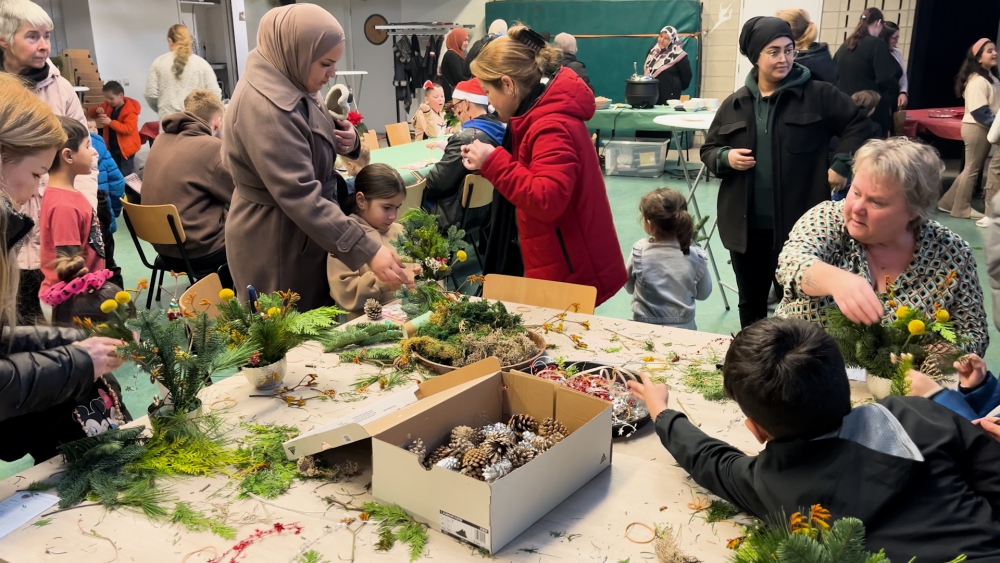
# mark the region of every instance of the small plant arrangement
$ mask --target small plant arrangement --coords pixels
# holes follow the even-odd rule
[[[203,312],[168,320],[161,311],[139,310],[135,319],[128,321],[127,327],[139,333],[138,342],[130,338],[118,349],[120,354],[136,363],[138,367],[150,375],[151,381],[159,383],[166,391],[166,396],[152,405],[151,414],[163,415],[162,407],[171,405],[167,411],[182,414],[194,411],[201,406],[197,394],[215,373],[245,364],[256,350],[252,343],[246,342],[230,347],[228,338],[217,330],[216,323]]]
[[[220,313],[218,331],[227,337],[229,347],[234,349],[248,344],[254,351],[240,367],[245,368],[261,368],[282,362],[290,350],[308,341],[321,341],[329,335],[337,325],[336,317],[345,312],[335,307],[323,307],[301,313],[295,308],[301,296],[291,291],[257,295],[251,288],[249,301],[244,302],[239,301],[232,290],[224,289],[219,294],[221,302],[215,305]],[[258,387],[270,387],[279,384],[285,373],[280,369],[280,375],[277,371],[269,372],[269,381],[256,382]]]
[[[746,536],[729,541],[728,546],[735,551],[730,561],[734,563],[748,563],[808,561],[817,563],[839,561],[845,563],[890,563],[883,551],[874,554],[865,550],[865,527],[859,519],[847,517],[841,518],[831,523],[832,517],[829,511],[817,504],[812,506],[806,515],[796,511],[786,522],[784,516],[773,526],[759,525],[745,529]]]
[[[455,101],[452,101],[443,108],[442,116],[445,122],[447,128],[453,131],[458,131],[461,127],[461,121],[455,113],[454,110]]]
[[[406,212],[399,221],[403,227],[403,231],[392,243],[398,250],[401,256],[418,264],[422,268],[417,277],[417,281],[440,280],[450,275],[455,261],[461,262],[467,259],[466,250],[468,246],[464,240],[465,232],[453,225],[442,235],[438,222],[438,217],[420,208],[412,208]]]
[[[873,376],[892,380],[899,370],[892,357],[910,356],[912,363],[926,373],[950,373],[953,369],[952,364],[962,356],[962,338],[954,331],[954,324],[948,311],[941,306],[942,296],[954,282],[956,274],[949,271],[938,288],[933,311],[927,312],[898,303],[894,296],[894,288],[891,279],[886,278],[887,292],[878,297],[895,313],[896,320],[872,325],[865,325],[853,322],[838,309],[829,307],[824,313],[824,324],[827,331],[838,344],[846,365],[861,367]]]
[[[360,136],[368,131],[367,126],[363,122],[363,115],[359,111],[355,110],[348,111],[347,119],[355,128]]]
[[[502,302],[473,301],[464,296],[458,300],[438,302],[427,323],[420,327],[416,336],[402,341],[401,347],[405,355],[413,353],[433,362],[455,367],[461,367],[495,355],[503,366],[511,366],[529,359],[540,351],[524,326],[520,315],[510,314]]]

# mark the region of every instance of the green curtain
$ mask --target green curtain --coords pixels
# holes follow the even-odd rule
[[[547,31],[553,36],[564,31],[576,36],[587,35],[614,35],[657,34],[662,27],[670,24],[681,33],[699,33],[701,26],[701,4],[694,0],[623,0],[531,1],[509,0],[486,3],[486,23],[500,18],[512,24],[518,20],[538,31]],[[616,102],[624,102],[625,81],[633,74],[633,63],[641,70],[647,51],[656,42],[655,38],[616,37],[596,38],[577,37],[578,59],[585,64],[597,96],[604,96]],[[695,98],[700,90],[700,59],[698,40],[694,37],[682,37],[682,43],[691,62],[693,78],[690,87],[684,92]]]

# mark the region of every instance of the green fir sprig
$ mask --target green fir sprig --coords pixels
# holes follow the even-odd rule
[[[241,440],[241,444],[236,453],[237,459],[235,464],[238,470],[235,476],[240,479],[238,487],[239,498],[246,498],[252,494],[267,499],[273,499],[287,491],[298,474],[295,462],[287,460],[282,443],[298,435],[298,428],[271,424],[243,423],[242,427],[249,432],[248,436]]]
[[[438,217],[418,207],[409,210],[399,219],[399,223],[403,226],[403,230],[392,243],[398,250],[400,255],[418,264],[421,268],[421,272],[417,277],[421,280],[441,280],[451,274],[452,266],[452,257],[468,249],[468,244],[464,241],[465,231],[451,225],[443,235],[438,224]],[[464,260],[464,253],[457,259]]]
[[[183,525],[186,529],[195,532],[200,532],[207,531],[226,539],[232,540],[236,538],[237,531],[234,527],[227,525],[222,519],[206,516],[203,512],[193,509],[190,504],[183,502],[178,502],[171,513],[170,518],[171,523]]]
[[[389,505],[383,505],[373,502],[367,502],[362,505],[363,510],[377,526],[378,540],[375,547],[376,551],[388,551],[398,542],[408,545],[411,562],[416,561],[423,553],[428,542],[427,526],[416,521],[399,506],[395,504]]]

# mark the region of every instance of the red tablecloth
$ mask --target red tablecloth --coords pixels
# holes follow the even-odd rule
[[[962,141],[961,131],[962,115],[949,118],[929,117],[928,112],[937,109],[951,109],[964,111],[964,108],[935,108],[933,109],[906,110],[906,120],[904,128],[905,134],[910,137],[915,137],[920,133],[928,133],[944,139]]]

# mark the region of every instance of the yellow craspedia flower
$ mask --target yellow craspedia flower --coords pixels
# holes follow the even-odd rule
[[[235,298],[235,294],[233,290],[226,288],[219,291],[219,298],[223,301],[229,301]]]
[[[96,326],[97,329],[104,330],[108,329],[109,327],[110,326],[105,323],[103,323]]]
[[[950,315],[948,311],[944,309],[938,309],[935,313],[935,318],[938,322],[943,323],[950,321]]]
[[[897,318],[903,318],[911,313],[910,307],[904,305],[899,307],[896,311]]]
[[[131,296],[128,292],[124,291],[120,291],[115,294],[115,301],[121,304],[128,304],[131,300]]]
[[[118,307],[118,302],[114,300],[109,300],[104,301],[101,305],[101,311],[106,314],[109,314],[115,311]]]
[[[466,261],[467,257],[467,253],[463,250],[459,250],[456,254],[456,257],[460,263]]]
[[[281,311],[281,309],[277,307],[270,307],[266,312],[267,316],[274,317],[280,315]]]
[[[918,336],[925,332],[925,325],[923,321],[917,320],[913,320],[908,323],[908,329],[911,335]]]

